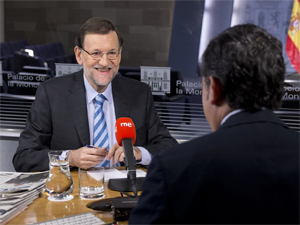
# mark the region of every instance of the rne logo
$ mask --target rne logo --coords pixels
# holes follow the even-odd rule
[[[120,126],[123,127],[132,127],[132,123],[128,122],[129,123],[123,122],[125,123],[121,123]]]

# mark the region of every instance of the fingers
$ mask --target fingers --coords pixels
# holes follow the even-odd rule
[[[111,160],[112,156],[113,158],[113,162],[115,165],[118,161],[122,162],[124,160],[124,156],[125,156],[123,152],[123,148],[118,145],[118,143],[115,143],[111,148],[108,153],[107,158],[107,160]]]
[[[122,147],[120,147],[115,153],[113,160],[114,165],[115,164],[119,161],[119,162],[123,162],[124,161],[124,157],[125,157],[124,151]]]
[[[80,148],[83,149],[83,152],[90,155],[97,155],[101,156],[102,155],[106,156],[108,154],[107,149],[106,147],[101,148],[101,147],[92,146],[90,147],[84,147]]]
[[[93,167],[100,163],[104,160],[106,155],[107,155],[107,160],[110,161],[112,157],[113,158],[113,162],[115,165],[118,161],[120,162],[124,162],[125,155],[123,147],[120,147],[116,142],[110,149],[108,152],[106,148],[94,147],[96,146],[86,147],[86,146],[76,150],[72,150],[70,153],[70,157],[69,162],[70,166],[74,166],[86,169],[87,168]],[[136,160],[141,160],[142,158],[142,153],[140,149],[134,146],[133,145],[134,155]]]
[[[83,161],[81,164],[80,168],[85,169],[87,169],[93,167],[97,165],[97,163],[92,161]]]
[[[92,148],[87,147],[83,147],[76,150],[72,150],[70,153],[70,157],[69,162],[70,166],[76,166],[82,168],[89,168],[95,166],[103,161],[105,157],[108,153],[105,148],[94,147]]]
[[[120,147],[117,143],[112,146],[112,147],[109,151],[108,155],[107,156],[107,160],[110,160],[113,156],[113,162],[115,165],[118,161],[120,162],[124,162],[125,155],[123,147]],[[133,147],[133,152],[136,160],[141,160],[142,158],[142,153],[140,149],[134,146]]]
[[[136,160],[141,160],[142,158],[142,151],[137,147],[133,146],[134,154]]]
[[[87,163],[85,164],[87,164],[86,168],[83,169],[85,169],[90,168],[95,166],[100,162],[92,161],[87,161]]]
[[[110,149],[107,155],[107,159],[109,162],[114,155],[118,148],[120,148],[118,144],[119,143],[115,143]]]

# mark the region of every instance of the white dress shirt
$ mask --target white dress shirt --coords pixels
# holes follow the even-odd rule
[[[111,83],[110,83],[106,89],[102,94],[106,97],[107,101],[104,101],[103,106],[103,110],[105,117],[107,125],[107,129],[109,138],[109,147],[113,147],[113,144],[117,143],[115,135],[115,129],[116,118],[115,114],[114,101],[113,99]],[[87,110],[89,127],[90,137],[90,145],[93,145],[94,135],[94,117],[95,105],[93,99],[99,94],[89,83],[83,73],[84,81],[84,83],[86,91],[86,96]],[[151,155],[144,147],[140,147],[136,146],[141,150],[142,154],[142,161],[139,163],[145,165],[149,165],[151,161]],[[109,166],[111,167],[115,167],[120,165],[119,162],[117,164],[113,164],[111,159]]]

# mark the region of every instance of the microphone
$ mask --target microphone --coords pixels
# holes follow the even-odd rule
[[[136,179],[136,160],[134,156],[133,150],[133,146],[135,142],[136,138],[136,132],[134,122],[129,118],[124,117],[117,119],[115,127],[115,132],[116,138],[118,145],[123,147],[124,152],[125,156],[124,160],[125,162],[125,167],[127,171],[127,179],[110,179],[108,185],[109,189],[120,191],[132,191],[136,197],[137,191],[141,190],[142,184],[144,178]]]
[[[133,146],[135,142],[136,138],[136,133],[135,126],[133,122],[130,118],[128,118],[122,117],[124,118],[120,118],[116,121],[115,130],[116,139],[117,141],[119,146],[123,146],[125,157],[125,168],[129,171],[136,170],[136,163],[133,151]]]
[[[138,197],[134,198],[128,197],[114,197],[116,198],[111,198],[98,200],[87,204],[86,207],[94,210],[105,211],[113,212],[114,220],[117,221],[121,221],[128,220],[131,212],[137,205],[139,199]]]
[[[125,167],[128,172],[127,173],[127,178],[131,181],[132,189],[135,197],[137,195],[136,184],[136,162],[133,151],[133,146],[135,142],[136,138],[136,132],[135,127],[133,121],[129,118],[127,118],[123,117],[125,118],[120,118],[116,121],[115,130],[116,139],[119,145],[119,146],[123,146],[123,148],[125,156],[124,160],[125,162]]]

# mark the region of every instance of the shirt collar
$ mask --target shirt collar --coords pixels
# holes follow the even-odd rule
[[[88,104],[92,102],[95,97],[99,94],[89,83],[84,74],[85,73],[83,73],[85,89],[86,89],[87,103]],[[110,82],[108,86],[102,94],[104,95],[109,103],[110,105],[112,102],[112,89],[111,84]]]
[[[224,124],[227,119],[232,116],[244,110],[242,109],[238,109],[236,110],[235,110],[226,115],[221,122],[221,125]]]

